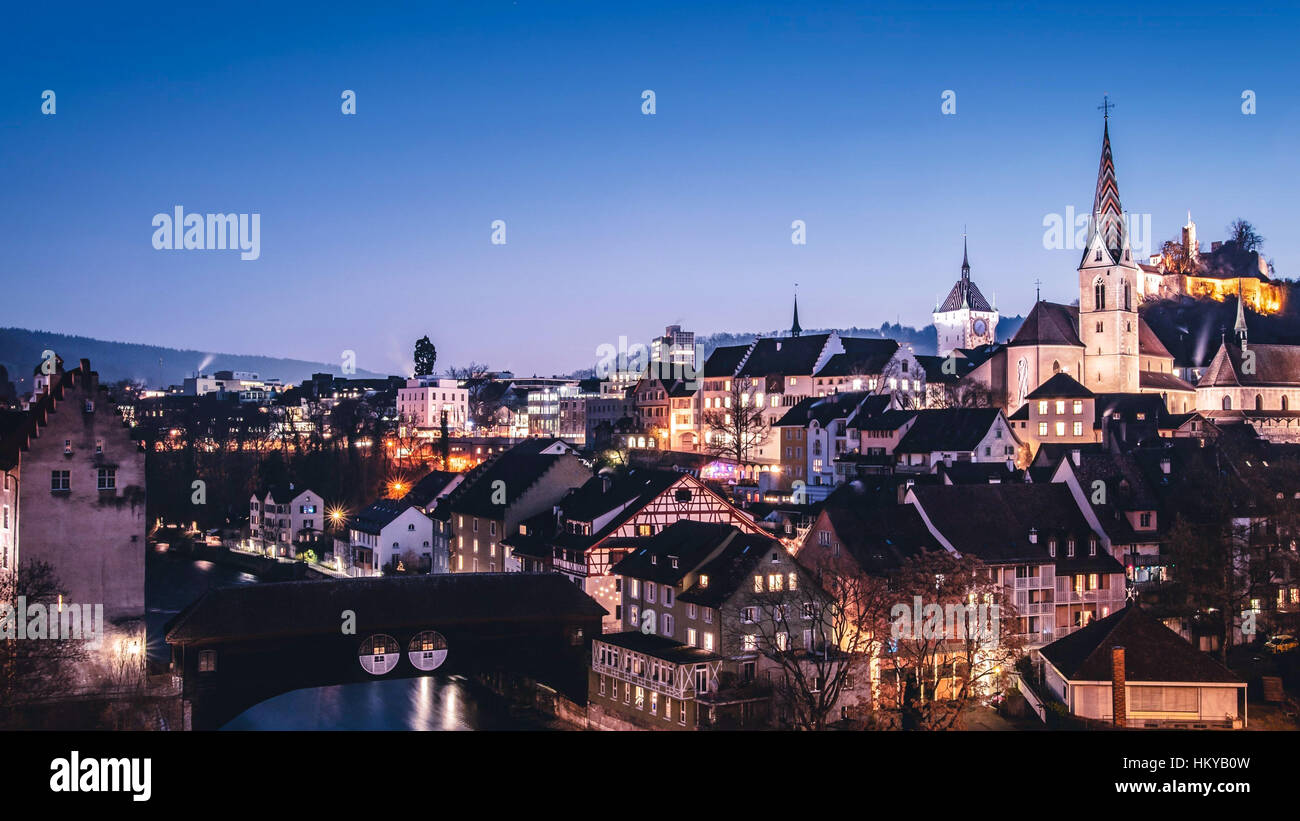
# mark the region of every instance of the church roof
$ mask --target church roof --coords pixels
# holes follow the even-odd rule
[[[1100,232],[1104,244],[1114,260],[1122,260],[1122,252],[1127,245],[1126,229],[1118,189],[1117,179],[1109,136],[1108,119],[1104,127],[1103,142],[1093,206],[1089,241]]]
[[[1150,356],[1173,359],[1173,355],[1161,341],[1155,333],[1140,316],[1138,321],[1139,341],[1139,351],[1140,355]]]
[[[1078,308],[1051,302],[1038,301],[1009,344],[1010,346],[1057,345],[1084,347],[1078,335]]]
[[[993,309],[970,278],[970,267],[964,239],[963,246],[963,262],[960,276],[947,297],[935,311],[944,312],[959,310],[965,308],[977,311],[992,311]]]
[[[1139,376],[1139,388],[1144,389],[1166,391],[1172,391],[1195,392],[1195,386],[1171,373],[1147,371],[1140,371]]]
[[[1197,388],[1213,387],[1260,386],[1274,385],[1283,386],[1300,386],[1300,346],[1268,344],[1251,344],[1247,349],[1255,355],[1254,373],[1247,373],[1239,366],[1243,356],[1241,347],[1231,341],[1225,341],[1198,383]]]

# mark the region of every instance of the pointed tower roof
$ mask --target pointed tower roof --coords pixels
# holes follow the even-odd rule
[[[791,336],[796,337],[800,336],[802,329],[799,322],[797,300],[797,292],[794,298],[793,321],[791,329]]]
[[[1240,341],[1244,343],[1247,336],[1247,326],[1244,311],[1244,299],[1241,293],[1240,283],[1238,289],[1237,311],[1234,331],[1237,335]]]
[[[965,308],[977,311],[992,311],[993,309],[974,283],[970,280],[970,267],[966,242],[964,237],[963,242],[963,259],[960,276],[947,297],[936,310],[936,313],[959,310]]]
[[[1108,116],[1104,126],[1102,149],[1094,198],[1089,241],[1100,234],[1102,243],[1116,262],[1123,262],[1123,251],[1128,250],[1128,238],[1118,188],[1117,179],[1109,135]]]

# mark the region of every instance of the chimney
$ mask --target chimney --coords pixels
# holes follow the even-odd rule
[[[1160,469],[1162,474],[1169,475],[1171,471],[1171,460],[1167,457],[1160,458]]]
[[[1031,527],[1028,537],[1031,544],[1038,544],[1038,533],[1036,529]]]
[[[1112,651],[1112,690],[1113,722],[1115,726],[1123,728],[1127,726],[1125,660],[1125,649],[1121,646],[1113,646]]]
[[[1076,448],[1071,450],[1070,454],[1073,465],[1079,466],[1081,462],[1081,451]]]

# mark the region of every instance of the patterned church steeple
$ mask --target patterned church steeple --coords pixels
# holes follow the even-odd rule
[[[1102,149],[1094,198],[1089,241],[1100,233],[1102,243],[1116,263],[1125,261],[1125,252],[1129,250],[1129,241],[1124,220],[1108,128],[1108,108],[1104,128]]]

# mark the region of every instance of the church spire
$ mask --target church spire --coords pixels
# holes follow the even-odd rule
[[[1128,238],[1124,222],[1108,128],[1109,107],[1113,107],[1107,99],[1104,104],[1106,115],[1103,134],[1103,143],[1094,198],[1090,240],[1100,233],[1102,242],[1116,262],[1124,262],[1123,252],[1128,250]]]
[[[970,267],[968,257],[966,234],[964,230],[963,235],[963,261],[961,269],[961,274],[963,281],[969,281],[970,277]]]
[[[1234,331],[1237,335],[1240,343],[1245,346],[1247,338],[1247,326],[1244,313],[1244,300],[1239,279],[1236,321],[1234,327]]]
[[[797,285],[794,298],[793,321],[791,331],[791,337],[799,337],[803,329],[800,326],[798,315],[797,294]]]

